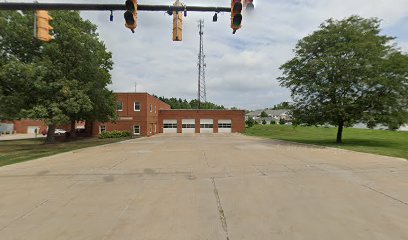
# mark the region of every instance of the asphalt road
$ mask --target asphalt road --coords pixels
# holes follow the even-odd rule
[[[383,239],[391,240],[408,239],[408,162],[404,160],[361,153],[278,142],[239,135],[203,135],[192,136],[172,135],[168,136],[162,135],[76,151],[0,168],[0,240],[28,239],[32,240],[87,239],[193,240],[292,239],[306,240]]]

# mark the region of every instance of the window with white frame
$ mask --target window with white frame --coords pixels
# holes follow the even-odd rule
[[[153,111],[152,104],[150,104],[150,112],[152,112]]]
[[[157,126],[158,125],[154,124],[154,133],[158,132],[157,131]]]
[[[99,128],[99,133],[107,132],[106,131],[106,126],[104,125],[100,125]]]
[[[189,129],[194,129],[195,128],[195,124],[182,124],[182,128],[186,129],[191,128]]]
[[[164,123],[163,126],[163,128],[176,128],[177,129],[178,128],[177,123]]]
[[[213,124],[200,124],[200,128],[213,128]]]
[[[140,102],[134,102],[134,111],[141,111],[141,106]]]
[[[141,134],[140,130],[140,126],[138,125],[134,125],[133,127],[133,131],[134,135],[140,135]]]
[[[232,124],[230,123],[219,123],[218,126],[218,128],[232,128]]]
[[[123,103],[120,101],[118,101],[117,104],[117,111],[123,111]]]
[[[157,106],[155,104],[154,109],[155,114],[157,111]]]

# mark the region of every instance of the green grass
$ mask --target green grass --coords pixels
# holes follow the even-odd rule
[[[32,139],[20,140],[4,141],[0,141],[0,167],[3,166],[26,161],[65,152],[83,148],[113,143],[130,139],[128,138],[107,139],[89,138],[85,138],[72,141],[62,142],[54,144],[44,144],[44,139]]]
[[[336,143],[337,128],[311,127],[296,127],[285,125],[255,125],[255,126],[246,130],[246,135],[253,136],[257,136],[301,143],[318,145],[345,149],[376,154],[403,158],[408,159],[408,132],[398,132],[379,130],[370,130],[346,128],[343,133],[343,144],[340,145]]]

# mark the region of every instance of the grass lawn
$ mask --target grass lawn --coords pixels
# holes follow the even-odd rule
[[[255,126],[246,130],[246,135],[253,136],[257,136],[281,140],[332,147],[377,154],[403,158],[408,159],[408,132],[398,132],[379,130],[370,130],[346,128],[343,133],[343,144],[340,145],[336,143],[337,128],[311,127],[296,127],[285,125],[255,125]]]
[[[121,141],[130,139],[128,138],[107,139],[89,138],[80,139],[73,141],[62,142],[54,144],[44,144],[44,139],[30,139],[20,140],[4,141],[0,141],[0,167],[6,165],[17,163],[39,158],[73,150],[89,147],[107,144]]]

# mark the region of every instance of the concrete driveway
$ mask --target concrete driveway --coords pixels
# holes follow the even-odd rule
[[[240,135],[204,135],[162,135],[76,151],[0,168],[0,239],[36,239],[40,240],[75,239],[188,240],[295,239],[304,240],[385,239],[389,240],[408,239],[408,162],[404,160],[361,153],[299,145],[248,137]]]

